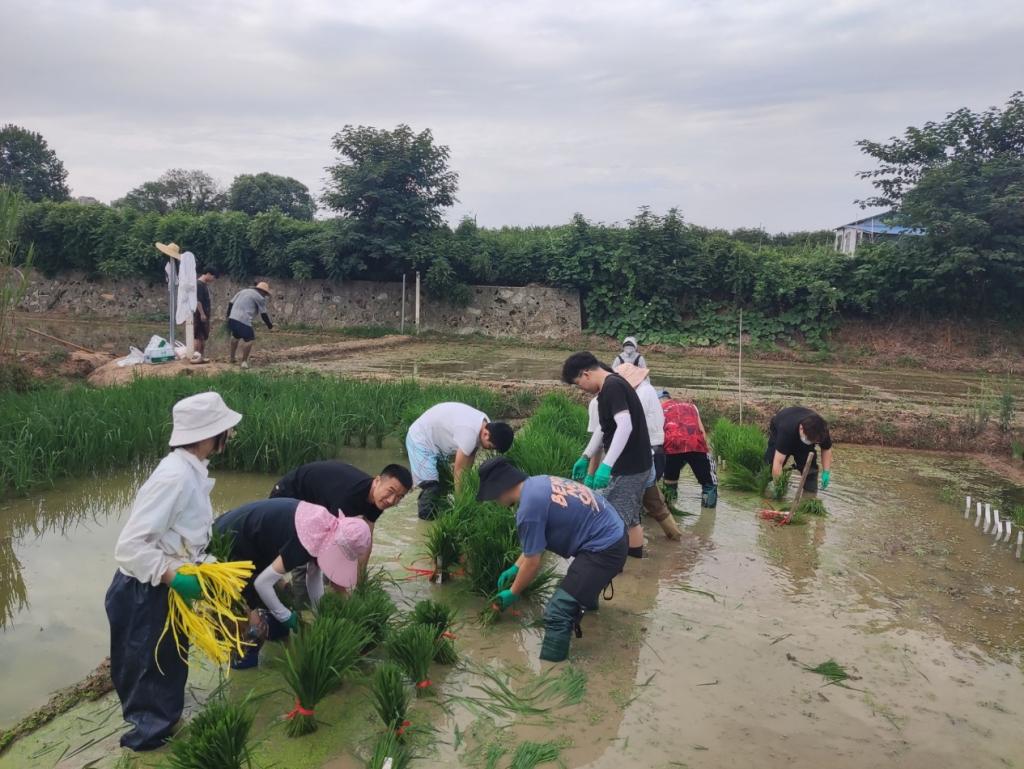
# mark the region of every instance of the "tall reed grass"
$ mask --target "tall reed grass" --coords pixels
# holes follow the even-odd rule
[[[81,385],[64,388],[50,387],[29,392],[0,394],[0,494],[21,493],[63,477],[81,475],[153,461],[167,452],[172,406],[179,398],[213,389],[245,416],[226,452],[214,459],[215,467],[280,474],[304,462],[338,456],[345,443],[379,441],[402,430],[402,414],[408,410],[420,412],[439,402],[458,399],[493,415],[514,416],[512,399],[482,388],[450,384],[420,384],[412,381],[368,382],[310,374],[252,375],[235,373],[214,377],[141,378],[126,386],[96,389]]]

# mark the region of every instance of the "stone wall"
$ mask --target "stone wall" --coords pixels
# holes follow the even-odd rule
[[[420,329],[459,334],[479,333],[492,336],[556,338],[581,332],[581,313],[578,293],[542,286],[511,287],[474,286],[468,307],[457,307],[422,296]],[[275,321],[329,328],[334,327],[375,325],[398,328],[401,321],[402,283],[303,281],[273,280],[270,314]],[[50,279],[34,273],[20,309],[27,312],[114,318],[167,316],[166,285],[137,279],[119,280],[93,280],[71,273]],[[244,285],[224,276],[213,284],[214,317],[223,317],[227,301]],[[414,282],[410,280],[406,292],[406,331],[414,327]]]

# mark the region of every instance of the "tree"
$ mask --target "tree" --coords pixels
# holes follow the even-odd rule
[[[906,296],[917,300],[926,295],[950,308],[972,312],[1020,312],[1019,297],[1024,289],[1024,92],[1014,93],[1003,109],[992,107],[982,113],[960,108],[941,121],[910,128],[887,143],[864,140],[857,143],[863,152],[879,162],[878,168],[860,173],[861,178],[869,179],[879,194],[860,202],[865,206],[894,207],[899,222],[923,230],[923,237],[902,240],[897,254],[894,246],[889,246],[891,261],[900,263],[912,289]]]
[[[124,198],[114,201],[114,206],[130,208],[146,213],[166,214],[172,211],[199,213],[224,210],[226,202],[225,195],[214,178],[202,170],[170,169],[155,181],[147,182],[132,190]]]
[[[229,210],[239,211],[252,215],[276,209],[293,218],[303,220],[312,220],[316,210],[316,205],[306,186],[294,178],[264,172],[255,175],[245,174],[235,177],[227,193],[227,206]]]
[[[430,129],[415,133],[408,125],[402,124],[390,131],[371,127],[347,125],[332,138],[332,147],[341,157],[336,164],[325,169],[329,176],[323,198],[325,205],[354,220],[353,234],[362,250],[379,261],[377,269],[394,269],[414,239],[443,224],[442,210],[456,203],[458,174],[448,168],[449,147],[435,144]]]
[[[67,170],[41,134],[8,123],[0,129],[0,186],[8,186],[18,191],[32,202],[47,199],[62,201],[69,199],[70,191],[66,183]]]

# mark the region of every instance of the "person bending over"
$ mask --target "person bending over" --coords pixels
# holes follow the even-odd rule
[[[818,488],[818,469],[817,447],[821,448],[821,490],[827,489],[830,483],[832,460],[832,442],[826,420],[808,407],[795,406],[781,409],[770,421],[768,445],[764,459],[772,467],[772,477],[778,479],[788,458],[792,457],[797,471],[802,472],[808,459],[812,462],[804,484],[804,491],[814,493]]]
[[[276,586],[288,572],[301,565],[306,567],[306,585],[312,608],[316,608],[324,592],[324,577],[336,591],[351,590],[357,583],[361,561],[369,554],[371,538],[369,524],[360,517],[340,518],[321,506],[291,498],[276,498],[248,503],[224,514],[214,522],[214,531],[227,537],[231,543],[231,561],[253,561],[255,571],[242,592],[248,606],[250,626],[256,630],[256,640],[243,657],[232,662],[232,668],[239,669],[254,667],[258,662],[259,649],[264,639],[284,635],[298,627],[298,615],[284,605],[277,593]]]
[[[559,662],[567,658],[573,630],[579,623],[585,610],[596,608],[602,590],[623,570],[627,556],[628,544],[623,521],[608,501],[578,482],[551,476],[528,476],[503,457],[495,457],[481,464],[478,501],[496,501],[505,506],[516,506],[516,526],[522,552],[517,561],[499,576],[497,602],[501,611],[516,603],[540,571],[543,553],[547,550],[572,561],[544,610],[545,632],[540,654],[541,660]]]
[[[240,348],[241,354],[240,364],[243,369],[249,368],[248,360],[255,340],[253,321],[258,313],[269,331],[274,328],[267,311],[267,299],[270,295],[271,289],[267,283],[261,281],[253,287],[240,290],[233,298],[227,307],[228,326],[231,337],[230,346],[230,363],[235,363],[237,354]]]
[[[667,390],[662,390],[659,396],[665,418],[664,427],[665,471],[664,475],[665,495],[670,504],[675,502],[678,496],[678,482],[682,468],[688,464],[702,489],[701,500],[702,507],[712,508],[716,507],[718,484],[715,461],[709,447],[706,433],[698,409],[693,403],[672,399]]]
[[[491,422],[486,414],[466,404],[455,402],[446,402],[435,405],[423,413],[409,428],[406,439],[406,447],[414,482],[421,490],[418,502],[419,519],[428,520],[435,518],[440,488],[438,463],[452,461],[455,489],[460,488],[462,473],[473,465],[479,448],[506,453],[512,446],[514,435],[512,428],[504,422]]]

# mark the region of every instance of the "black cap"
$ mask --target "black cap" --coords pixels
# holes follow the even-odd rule
[[[527,479],[528,475],[519,469],[506,458],[502,457],[495,457],[484,462],[479,468],[480,485],[476,500],[483,502],[496,500],[506,491]]]

